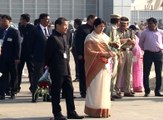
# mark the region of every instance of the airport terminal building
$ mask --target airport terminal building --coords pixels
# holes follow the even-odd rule
[[[61,16],[63,16],[69,20],[73,20],[75,18],[81,18],[81,19],[85,18],[90,14],[94,14],[108,21],[109,19],[109,15],[113,13],[118,13],[122,15],[124,14],[125,15],[130,18],[130,12],[131,0],[85,0],[0,0],[0,14],[9,14],[12,18],[14,23],[18,23],[20,16],[23,13],[29,13],[31,16],[31,22],[38,17],[40,13],[48,13],[53,21],[57,18]]]

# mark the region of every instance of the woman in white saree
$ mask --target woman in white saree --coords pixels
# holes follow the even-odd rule
[[[114,56],[114,53],[110,51],[108,47],[109,41],[110,40],[109,38],[103,31],[105,27],[105,23],[102,19],[98,18],[97,18],[94,23],[94,31],[86,37],[85,41],[84,50],[85,65],[86,79],[86,86],[87,90],[85,106],[85,111],[84,111],[88,116],[93,117],[105,117],[105,118],[110,116],[110,109],[111,105],[110,96],[110,89],[111,75],[111,71],[110,66],[109,59]]]

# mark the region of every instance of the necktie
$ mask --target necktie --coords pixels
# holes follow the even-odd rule
[[[44,28],[46,38],[47,36],[48,38],[48,34],[46,28]]]

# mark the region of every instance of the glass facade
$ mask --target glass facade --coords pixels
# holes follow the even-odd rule
[[[119,14],[119,15],[128,17],[130,20],[131,16],[131,0],[103,0],[103,5],[101,9],[103,9],[103,15],[102,15],[105,20],[109,22],[110,18],[110,14]],[[101,2],[100,0],[98,1]],[[100,9],[99,10],[100,12]]]
[[[113,12],[113,13],[118,14],[122,16],[125,16],[129,18],[130,20],[131,16],[131,0],[119,0],[121,1],[117,0],[114,0],[113,7],[114,5]]]
[[[85,18],[90,14],[94,14],[102,18],[107,21],[109,21],[110,17],[109,19],[110,14],[114,14],[113,13],[122,15],[126,16],[130,18],[131,2],[131,0],[0,0],[0,14],[9,14],[12,18],[14,23],[18,23],[20,16],[23,13],[29,13],[31,16],[31,22],[35,21],[33,20],[37,18],[38,18],[40,13],[48,13],[53,21],[55,21],[55,19],[61,16],[63,16],[69,20],[71,20],[75,18],[81,18],[81,19]]]
[[[149,10],[135,10],[131,11],[131,20],[133,24],[135,22],[140,23],[140,21],[142,21],[146,22],[147,19],[151,17],[153,17],[157,19],[158,20],[163,20],[163,12],[161,11],[157,11],[151,10],[153,11]]]
[[[14,23],[18,23],[20,16],[23,13],[27,13],[31,15],[31,22],[35,21],[33,20],[37,18],[38,18],[40,13],[48,13],[53,21],[60,16],[63,16],[69,20],[71,20],[75,18],[84,18],[89,14],[98,14],[97,11],[97,0],[0,0],[0,14],[9,14],[12,18]]]

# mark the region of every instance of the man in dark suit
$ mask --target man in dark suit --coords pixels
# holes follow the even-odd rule
[[[1,19],[2,15],[0,13],[0,39],[4,38],[3,37],[3,33],[2,24],[2,17]]]
[[[11,77],[10,79],[11,87],[11,99],[13,99],[15,98],[15,94],[17,90],[17,66],[19,62],[20,56],[20,47],[19,34],[18,30],[14,29],[15,28],[10,27],[11,17],[7,15],[3,15],[2,18],[2,26],[4,30],[2,47],[1,52],[0,58],[1,56],[1,62],[3,63],[2,72],[2,76],[0,82],[0,99],[5,99],[5,93],[4,95],[5,89],[4,87],[8,79],[8,75],[12,76]]]
[[[79,80],[79,73],[78,62],[78,58],[77,60],[78,57],[77,56],[75,42],[76,42],[74,38],[75,38],[77,29],[78,29],[79,25],[80,27],[82,23],[82,20],[77,18],[75,19],[74,20],[74,27],[76,30],[74,31],[72,45],[72,50],[71,51],[74,58],[75,66],[75,74],[76,78],[72,81],[74,82],[78,82]]]
[[[35,37],[34,42],[32,48],[33,46],[33,57],[32,61],[34,66],[34,71],[32,81],[31,80],[32,86],[32,102],[36,102],[37,100],[36,98],[35,100],[34,94],[37,88],[37,84],[39,79],[42,75],[44,71],[44,58],[46,42],[49,35],[48,29],[49,21],[50,23],[50,18],[48,14],[44,13],[42,13],[41,15],[40,13],[39,20],[39,25],[36,26],[35,31]]]
[[[20,18],[20,24],[19,29],[22,40],[21,43],[21,51],[20,62],[18,66],[18,88],[19,86],[18,90],[20,90],[21,89],[20,84],[21,86],[22,77],[22,73],[25,63],[26,63],[29,75],[29,80],[31,84],[33,71],[32,56],[33,49],[32,47],[34,40],[34,29],[35,27],[31,24],[30,23],[30,15],[28,14],[22,14]],[[30,85],[30,89],[31,91],[31,87]]]
[[[89,15],[87,18],[87,23],[83,25],[79,26],[79,27],[76,32],[75,39],[76,53],[78,58],[79,78],[79,83],[80,93],[82,98],[85,98],[86,94],[86,84],[85,75],[84,60],[84,42],[87,35],[92,32],[93,28],[93,23],[96,17],[95,15]]]
[[[52,109],[55,120],[68,120],[62,115],[61,111],[60,100],[60,94],[62,88],[63,90],[65,95],[66,101],[67,111],[68,119],[81,119],[84,117],[78,115],[75,110],[74,100],[73,95],[73,89],[71,77],[70,73],[69,58],[69,44],[66,35],[68,27],[68,22],[65,18],[61,17],[55,21],[55,30],[54,30],[52,35],[49,38],[47,42],[45,56],[45,64],[49,69],[50,74],[52,82],[51,90],[52,100]]]
[[[0,13],[0,55],[1,53],[1,48],[3,41],[3,35],[2,22],[2,17],[1,19],[2,15]],[[0,80],[1,78],[1,73],[2,75],[1,70],[2,66],[1,68],[2,65],[1,62],[2,64],[1,60],[1,56],[0,59]]]

